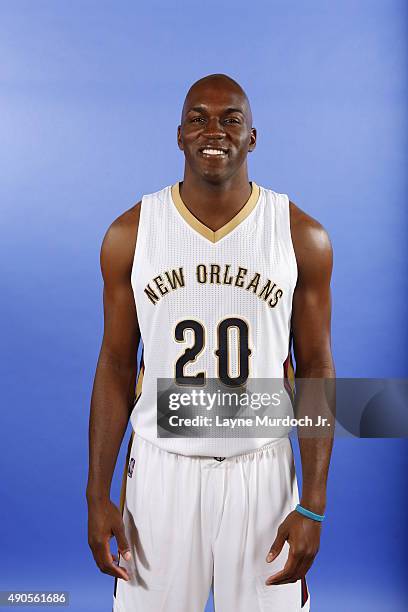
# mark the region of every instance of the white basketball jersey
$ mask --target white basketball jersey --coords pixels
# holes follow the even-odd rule
[[[297,279],[297,265],[290,232],[289,197],[258,186],[252,181],[252,193],[246,204],[232,220],[215,232],[204,225],[189,211],[179,195],[179,183],[143,197],[131,279],[143,345],[143,360],[137,386],[137,398],[131,416],[132,425],[137,435],[168,451],[185,455],[228,457],[255,450],[280,438],[173,438],[157,436],[157,378],[174,379],[179,368],[183,375],[236,380],[242,372],[244,358],[249,378],[284,378],[288,368],[291,322],[292,298]],[[220,342],[227,342],[228,360],[221,363]],[[240,333],[245,333],[246,351],[240,355]]]

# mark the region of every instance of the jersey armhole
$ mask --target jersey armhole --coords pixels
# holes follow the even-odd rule
[[[282,201],[283,205],[283,216],[284,222],[283,224],[286,229],[286,233],[285,240],[288,247],[288,253],[289,263],[291,271],[293,283],[293,289],[296,286],[298,278],[298,268],[296,255],[293,242],[291,229],[290,208],[290,202],[288,194],[281,194]]]
[[[141,200],[140,206],[140,210],[138,226],[134,252],[133,257],[131,272],[131,285],[134,290],[134,281],[136,270],[137,263],[142,261],[140,252],[142,248],[144,220],[146,208],[146,196],[143,196]]]

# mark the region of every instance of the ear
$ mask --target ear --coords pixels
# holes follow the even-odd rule
[[[177,142],[179,149],[183,151],[184,149],[184,147],[181,134],[181,125],[179,125],[177,129]]]
[[[252,152],[255,148],[256,146],[257,132],[255,128],[251,128],[251,132],[250,141],[248,149],[248,152]]]

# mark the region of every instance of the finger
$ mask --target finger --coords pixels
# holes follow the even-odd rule
[[[105,573],[114,577],[123,579],[127,582],[130,578],[126,569],[118,565],[115,561],[103,559],[97,562],[99,568],[101,572]]]
[[[272,582],[268,579],[266,583],[268,584],[281,585],[288,584],[296,582],[305,576],[312,563],[306,562],[304,558],[300,558],[299,561],[293,569],[293,570],[284,575],[282,569],[282,574],[279,578],[277,575],[271,577],[274,581]]]
[[[95,559],[100,570],[104,573],[106,573],[115,577],[122,578],[129,581],[129,576],[127,570],[115,564],[112,553],[111,553],[108,541],[98,546],[95,552]]]
[[[131,580],[130,579],[129,575],[125,569],[114,564],[110,565],[104,565],[98,566],[101,572],[105,574],[110,575],[113,577],[127,581]]]
[[[271,547],[267,556],[266,561],[269,563],[275,559],[280,553],[281,552],[283,547],[286,540],[286,534],[285,534],[279,530],[278,529],[278,533]]]
[[[315,555],[308,555],[304,557],[303,561],[299,567],[297,568],[296,573],[298,577],[297,579],[300,579],[306,576],[307,573],[310,569],[314,561]]]
[[[295,573],[302,560],[302,558],[299,559],[298,557],[291,553],[290,552],[285,565],[283,569],[271,576],[266,580],[266,585],[280,584],[293,581],[294,579]]]
[[[123,556],[126,561],[129,561],[131,558],[130,547],[127,540],[124,529],[123,522],[120,526],[113,528],[113,532],[116,539],[119,553]]]

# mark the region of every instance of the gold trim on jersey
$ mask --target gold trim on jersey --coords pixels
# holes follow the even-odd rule
[[[246,219],[255,207],[259,199],[260,187],[253,181],[251,182],[252,190],[251,195],[241,210],[228,222],[216,231],[212,230],[196,218],[187,207],[183,201],[180,194],[180,183],[178,182],[172,186],[171,191],[173,202],[178,211],[191,228],[213,243],[215,243],[230,233],[240,224]]]
[[[123,516],[126,494],[126,490],[128,470],[131,450],[134,436],[134,431],[132,427],[132,430],[128,445],[125,463],[123,470],[122,477],[120,493],[120,497],[119,508],[122,515]],[[145,366],[144,368],[143,354],[142,356],[140,368],[137,379],[135,391],[135,401],[134,405],[137,403],[142,394],[142,389],[144,374]]]
[[[128,444],[125,462],[122,475],[120,494],[119,509],[123,519],[126,499],[127,481],[129,464],[132,446],[135,433],[132,427],[132,429]],[[142,386],[144,374],[144,369],[143,351],[142,354],[141,363],[136,383],[135,394],[135,405],[141,396],[142,392]],[[114,585],[114,597],[116,598],[118,578],[115,576]],[[121,556],[118,551],[118,565]]]

